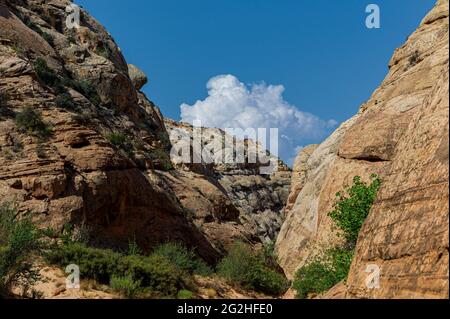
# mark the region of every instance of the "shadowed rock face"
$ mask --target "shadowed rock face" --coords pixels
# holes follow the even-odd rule
[[[448,93],[448,0],[441,0],[422,22],[420,26],[394,54],[387,77],[357,115],[344,124],[320,146],[304,150],[299,156],[301,174],[294,173],[294,189],[289,201],[286,220],[278,237],[277,248],[281,264],[288,276],[292,277],[295,271],[321,250],[335,245],[339,240],[327,213],[331,210],[335,193],[341,190],[356,175],[366,178],[375,172],[383,178],[383,184],[372,210],[360,233],[356,254],[345,289],[341,286],[329,296],[360,298],[448,298],[448,228],[449,224],[448,205],[448,120],[449,116]],[[368,289],[365,282],[368,275],[365,271],[369,265],[377,265],[381,270],[380,289]]]
[[[291,172],[283,162],[279,161],[279,170],[271,175],[260,175],[261,163],[244,163],[224,164],[220,163],[178,164],[180,178],[186,181],[174,187],[176,193],[181,202],[193,213],[194,220],[211,234],[220,234],[225,232],[237,234],[230,239],[248,242],[271,242],[275,240],[284,220],[284,209],[289,191],[291,176]],[[166,119],[166,126],[168,130],[187,137],[192,141],[193,131],[192,126]],[[227,135],[221,129],[202,128],[202,143],[208,143],[217,142],[216,138],[220,138],[224,141]],[[238,224],[233,226],[234,230],[230,232],[230,225],[225,227],[214,225],[218,215],[224,216],[220,220]],[[219,246],[229,246],[230,241],[222,234]],[[236,140],[244,149],[244,144],[253,142]],[[174,138],[173,143],[178,142]]]
[[[0,202],[16,202],[21,212],[32,211],[41,225],[61,231],[67,223],[74,225],[76,232],[88,232],[92,244],[103,247],[122,248],[128,245],[129,240],[135,240],[147,252],[161,242],[176,241],[196,249],[206,261],[214,264],[237,238],[257,246],[267,235],[273,240],[281,225],[280,218],[285,199],[279,196],[273,206],[271,201],[266,202],[274,212],[264,217],[265,225],[249,230],[244,224],[243,215],[246,211],[219,180],[205,171],[179,169],[167,171],[168,152],[171,146],[161,111],[139,90],[148,80],[136,66],[128,66],[118,47],[105,29],[82,9],[80,29],[68,29],[64,22],[66,17],[65,8],[72,2],[67,0],[33,0],[27,1],[1,0],[0,8]],[[53,134],[47,139],[40,139],[20,129],[13,118],[28,106],[40,114]],[[44,59],[60,80],[64,79],[63,88],[72,101],[70,106],[61,99],[61,88],[43,83],[33,65],[38,58]],[[289,176],[275,186],[280,190],[291,182]],[[262,179],[256,183],[262,189],[266,181]],[[265,192],[273,190],[270,185]],[[250,189],[244,195],[249,196]]]

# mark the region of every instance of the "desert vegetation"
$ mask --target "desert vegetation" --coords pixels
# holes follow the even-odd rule
[[[100,105],[101,101],[99,96],[97,92],[92,83],[86,80],[82,80],[80,81],[72,79],[66,76],[64,77],[59,77],[54,70],[49,67],[46,61],[42,58],[37,58],[33,64],[35,73],[40,81],[44,84],[52,88],[58,95],[60,102],[63,98],[66,103],[69,98],[66,87],[69,87],[77,91],[87,98],[92,104],[96,106]],[[60,105],[58,106],[64,107],[68,107]]]
[[[27,106],[20,112],[16,114],[15,121],[17,127],[20,132],[28,134],[36,137],[40,139],[40,140],[44,140],[50,137],[52,133],[51,129],[48,124],[43,121],[41,113],[34,109],[33,107]]]
[[[256,252],[242,242],[236,242],[226,257],[222,260],[218,266],[218,274],[229,282],[242,287],[264,293],[269,295],[278,296],[284,293],[289,288],[289,283],[283,274],[275,269],[276,262],[272,253],[266,250]]]
[[[339,234],[344,240],[344,244],[328,249],[314,257],[304,266],[299,269],[296,274],[293,286],[297,293],[297,297],[302,299],[322,293],[326,291],[347,278],[349,272],[360,230],[367,217],[374,202],[381,184],[381,180],[375,175],[371,175],[371,183],[365,183],[358,175],[354,178],[352,186],[348,187],[343,191],[336,194],[336,201],[334,205],[334,210],[328,214],[339,229]]]
[[[36,293],[31,287],[40,279],[39,272],[33,265],[33,260],[41,255],[44,247],[43,236],[42,232],[35,227],[31,220],[30,215],[20,217],[13,204],[4,204],[0,206],[0,298],[6,298],[11,296],[13,287],[17,286],[21,286],[21,295],[25,297],[34,297]]]

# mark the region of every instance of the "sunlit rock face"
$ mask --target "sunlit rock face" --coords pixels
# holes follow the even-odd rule
[[[361,231],[346,289],[335,289],[331,296],[362,298],[448,298],[448,247],[449,243],[448,186],[448,112],[448,49],[448,0],[441,0],[424,19],[419,27],[395,53],[389,65],[389,73],[380,87],[376,89],[369,101],[362,106],[360,112],[344,124],[321,145],[306,149],[299,155],[293,177],[293,188],[288,201],[286,220],[277,241],[277,249],[281,265],[288,276],[292,278],[296,270],[321,251],[334,245],[340,240],[327,213],[331,210],[336,193],[352,182],[353,176],[360,175],[364,180],[374,173],[381,176],[383,183],[376,202]],[[381,271],[380,289],[369,289],[366,284],[368,266],[375,264]]]

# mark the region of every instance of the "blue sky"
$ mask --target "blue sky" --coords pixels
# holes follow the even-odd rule
[[[434,0],[347,0],[343,1],[319,0],[194,0],[190,1],[172,0],[76,0],[107,28],[121,48],[128,62],[136,65],[146,72],[150,82],[143,90],[161,109],[164,115],[180,120],[180,105],[193,106],[197,100],[205,100],[208,96],[206,85],[209,80],[217,75],[230,74],[244,84],[267,83],[266,89],[271,85],[282,85],[285,90],[282,94],[283,102],[303,112],[311,113],[323,121],[334,120],[340,123],[355,114],[362,103],[367,100],[386,75],[388,62],[395,49],[403,44],[407,36],[416,29],[421,20],[434,4]],[[381,29],[366,29],[365,24],[365,7],[371,3],[379,4],[381,11]],[[314,134],[296,142],[304,145],[322,140],[324,136]],[[247,86],[248,91],[252,92],[252,86]],[[329,132],[334,128],[326,127]]]

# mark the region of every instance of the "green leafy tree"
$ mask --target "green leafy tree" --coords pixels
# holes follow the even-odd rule
[[[42,236],[41,232],[36,228],[29,217],[19,219],[16,209],[10,204],[4,204],[0,206],[0,297],[9,297],[11,293],[11,289],[15,286],[22,287],[23,293],[26,296],[31,286],[38,281],[40,277],[38,271],[34,268],[32,263],[36,256],[40,254],[43,247]]]
[[[359,233],[363,225],[369,214],[381,185],[381,179],[376,175],[372,175],[370,184],[363,182],[359,176],[354,177],[353,185],[345,188],[345,190],[336,194],[337,200],[334,206],[334,210],[328,214],[340,230],[340,235],[344,237],[346,241],[343,245],[335,247],[314,258],[304,266],[297,271],[294,279],[293,286],[297,293],[297,298],[307,298],[310,294],[314,295],[322,293],[328,290],[340,282],[347,279]]]
[[[379,189],[381,185],[381,180],[375,175],[371,175],[372,181],[369,185],[362,181],[360,177],[356,176],[353,181],[353,185],[342,192],[336,193],[337,201],[334,206],[334,210],[328,214],[341,230],[343,236],[349,244],[354,246],[356,244],[361,227],[368,216],[371,208],[376,198]]]

